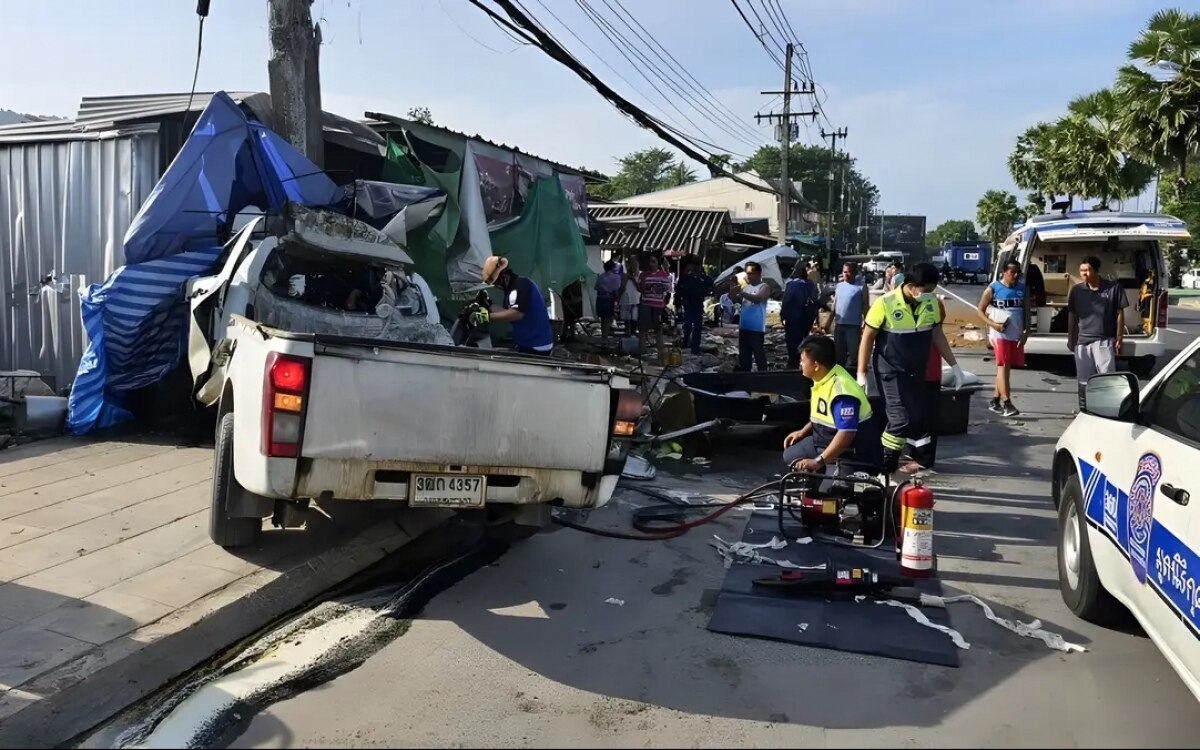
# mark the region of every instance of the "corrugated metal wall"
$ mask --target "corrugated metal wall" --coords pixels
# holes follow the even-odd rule
[[[57,389],[71,383],[87,342],[80,318],[78,291],[84,285],[101,282],[124,261],[121,249],[123,237],[135,214],[157,182],[163,168],[159,136],[156,132],[86,140],[41,141],[0,144],[0,301],[0,369],[32,369],[53,377]]]

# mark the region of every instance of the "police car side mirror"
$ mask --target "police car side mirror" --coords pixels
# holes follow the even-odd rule
[[[1083,409],[1086,413],[1103,418],[1132,423],[1136,422],[1140,406],[1139,382],[1134,374],[1126,372],[1119,372],[1093,376],[1086,382]]]

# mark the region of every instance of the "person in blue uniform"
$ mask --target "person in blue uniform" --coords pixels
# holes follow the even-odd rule
[[[784,461],[791,469],[813,473],[822,473],[837,460],[844,460],[849,474],[857,471],[878,474],[882,463],[881,419],[873,413],[866,392],[837,361],[834,341],[827,336],[812,335],[800,343],[800,368],[803,375],[813,381],[809,423],[801,429],[791,433],[784,440]]]
[[[493,255],[484,262],[482,276],[483,281],[500,289],[504,294],[502,306],[489,309],[488,320],[511,323],[514,341],[518,352],[546,356],[553,351],[553,335],[548,312],[541,291],[531,279],[519,276],[509,268],[508,259]]]
[[[884,454],[884,470],[889,474],[897,470],[902,455],[910,441],[919,439],[926,433],[927,401],[925,376],[931,346],[936,346],[944,361],[952,367],[955,390],[961,388],[964,377],[942,329],[941,307],[933,293],[939,281],[939,272],[931,263],[918,263],[905,275],[899,288],[877,299],[869,308],[858,360],[857,383],[866,388],[868,364],[873,370],[877,390],[885,402],[887,425],[881,437]]]

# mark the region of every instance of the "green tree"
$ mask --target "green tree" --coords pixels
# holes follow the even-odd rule
[[[1046,212],[1046,205],[1045,198],[1042,194],[1034,192],[1026,195],[1026,203],[1021,209],[1022,218],[1028,221],[1030,219]]]
[[[695,170],[689,167],[681,161],[673,165],[666,175],[663,181],[663,187],[675,187],[691,183],[696,181],[697,177]]]
[[[1129,46],[1128,57],[1132,62],[1119,69],[1115,89],[1120,105],[1119,126],[1128,143],[1145,158],[1161,166],[1173,166],[1178,190],[1182,192],[1188,178],[1188,158],[1197,154],[1200,145],[1200,14],[1167,8],[1154,14],[1143,31]],[[1154,69],[1157,75],[1144,68]]]
[[[409,120],[422,123],[428,125],[435,125],[429,107],[413,107],[408,110],[407,116]]]
[[[974,222],[968,219],[948,220],[941,223],[933,230],[926,233],[926,247],[941,247],[947,242],[955,240],[975,240],[979,239]]]
[[[1010,193],[1002,190],[988,190],[977,203],[977,224],[989,240],[996,246],[1011,232],[1014,225],[1023,216],[1017,205],[1017,197]]]
[[[1011,177],[1018,188],[1044,195],[1052,199],[1055,193],[1055,188],[1051,174],[1052,150],[1051,136],[1054,126],[1044,122],[1040,122],[1029,128],[1017,138],[1014,149],[1008,158],[1008,167]]]
[[[1120,106],[1117,98],[1111,89],[1104,89],[1072,100],[1066,120],[1060,124],[1059,156],[1069,167],[1076,192],[1087,197],[1099,198],[1106,206],[1111,199],[1127,199],[1144,191],[1153,176],[1153,168],[1130,155],[1119,126]]]
[[[826,148],[804,144],[793,144],[789,152],[789,177],[801,184],[803,195],[822,213],[828,208],[831,183],[833,191],[833,234],[852,237],[862,216],[871,214],[878,204],[879,190],[856,168],[856,160],[843,153],[835,156]],[[762,146],[747,161],[737,166],[738,170],[755,172],[763,178],[778,178],[781,173],[779,146]]]

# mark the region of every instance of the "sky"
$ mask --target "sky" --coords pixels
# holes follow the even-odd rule
[[[1060,116],[1071,99],[1111,84],[1132,40],[1161,4],[1148,0],[778,0],[807,53],[826,118],[800,129],[801,142],[819,143],[821,127],[848,129],[843,146],[880,190],[884,211],[927,215],[929,229],[945,219],[974,218],[976,200],[989,188],[1015,190],[1004,163],[1017,135],[1029,125]],[[404,115],[411,106],[427,106],[438,124],[510,145],[554,161],[613,173],[619,155],[665,143],[621,114],[586,83],[536,48],[514,42],[467,0],[315,0],[312,13],[322,24],[321,78],[324,109],[357,119],[369,111]],[[0,108],[35,114],[72,116],[83,96],[189,91],[195,63],[197,22],[195,0],[0,0]],[[630,37],[616,19],[617,0],[522,0],[521,4],[605,83],[661,119],[672,117],[686,130],[738,155],[774,139],[770,125],[755,123],[756,112],[781,111],[780,99],[759,93],[781,89],[783,74],[739,16],[731,0],[621,0],[621,4],[741,123],[738,140],[691,109],[681,95],[652,78],[666,97],[652,87],[588,18],[579,2],[594,9]],[[267,3],[263,0],[211,0],[196,90],[267,90]],[[1200,0],[1177,0],[1174,6],[1200,11]]]

